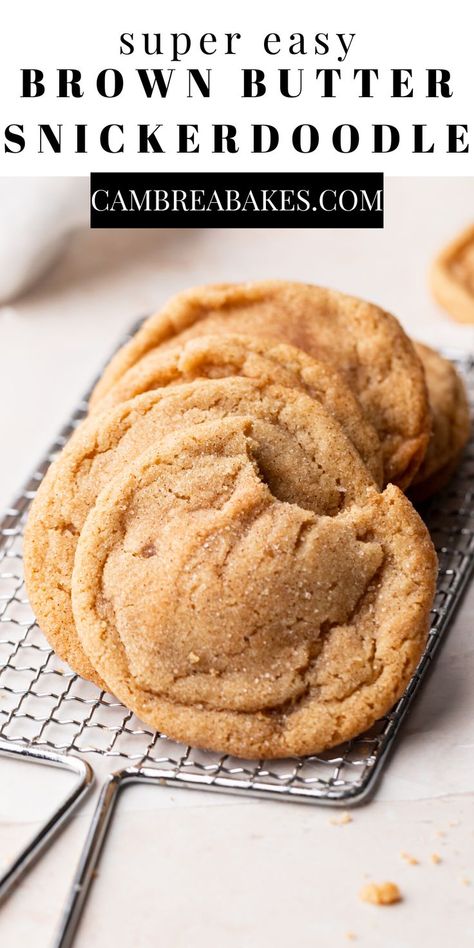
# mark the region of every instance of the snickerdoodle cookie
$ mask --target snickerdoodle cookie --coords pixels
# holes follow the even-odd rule
[[[25,573],[29,598],[42,630],[57,653],[76,671],[97,683],[102,683],[82,648],[76,633],[70,598],[71,577],[78,538],[87,515],[102,488],[140,454],[153,445],[160,445],[164,438],[179,427],[194,426],[206,421],[238,414],[252,417],[259,433],[262,457],[267,436],[269,454],[276,451],[278,456],[272,459],[272,471],[278,471],[279,482],[273,488],[279,498],[291,501],[296,469],[300,483],[298,501],[313,509],[326,475],[319,462],[333,449],[332,470],[338,462],[346,485],[339,489],[332,480],[329,492],[336,510],[353,496],[358,484],[374,483],[359,455],[339,426],[316,400],[297,390],[243,377],[231,377],[222,379],[198,381],[145,393],[106,412],[90,416],[76,431],[60,456],[50,468],[39,489],[30,511],[25,538]]]
[[[160,447],[156,445],[104,487],[88,517],[78,540],[72,587],[74,616],[84,649],[113,692],[143,719],[176,740],[245,757],[277,757],[318,752],[362,732],[395,703],[413,672],[425,642],[436,574],[436,558],[426,528],[404,495],[392,485],[380,495],[339,427],[308,396],[283,388],[268,402],[279,406],[256,421],[255,416],[218,419],[182,432]],[[247,380],[227,379],[219,385],[249,384]],[[305,478],[313,470],[311,496]]]
[[[380,437],[384,458],[384,480],[405,487],[411,482],[425,454],[430,432],[430,417],[423,370],[412,344],[394,317],[374,305],[334,291],[306,284],[281,281],[268,281],[255,283],[219,285],[199,288],[182,293],[175,297],[158,313],[147,320],[135,336],[113,358],[95,389],[90,402],[94,408],[128,369],[152,349],[184,343],[192,336],[236,332],[288,342],[340,371]]]
[[[474,323],[474,225],[471,225],[456,238],[439,254],[431,269],[431,285],[433,293],[438,303],[456,320],[466,323]]]
[[[321,363],[294,346],[238,334],[229,334],[224,336],[202,336],[170,349],[153,349],[126,372],[103,399],[96,404],[95,410],[104,410],[145,392],[170,385],[193,381],[200,378],[217,378],[238,375],[305,391],[322,404],[341,425],[364,461],[377,484],[381,486],[383,479],[383,469],[381,445],[375,430],[366,418],[357,400],[351,393],[339,373],[327,364]]]
[[[454,365],[430,347],[420,343],[414,343],[424,367],[433,421],[433,429],[426,455],[410,489],[411,496],[417,500],[426,499],[446,484],[456,468],[469,437],[470,427],[469,405],[464,384]]]

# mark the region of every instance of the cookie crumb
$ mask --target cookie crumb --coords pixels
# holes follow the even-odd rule
[[[341,814],[330,819],[330,824],[339,826],[347,824],[353,821],[352,815],[347,811],[341,812]]]
[[[376,905],[388,905],[397,903],[402,900],[402,896],[398,887],[394,882],[387,881],[380,883],[370,883],[364,886],[360,891],[359,896],[361,900]]]
[[[143,546],[139,554],[144,558],[150,558],[156,556],[157,552],[156,548],[152,542],[150,542]]]
[[[471,885],[471,881],[470,879],[466,877],[462,877],[461,880],[462,884],[465,886],[469,886]]]
[[[352,931],[347,931],[345,935],[346,939],[351,941],[355,941],[357,937],[356,934]]]
[[[419,860],[414,856],[408,853],[409,852],[402,851],[400,854],[402,859],[408,864],[411,865],[419,865]]]
[[[442,859],[440,855],[437,852],[433,852],[431,856],[431,861],[433,864],[437,864],[441,863]]]
[[[437,830],[435,835],[437,836],[435,837],[441,838],[445,837],[446,833],[442,830]]]

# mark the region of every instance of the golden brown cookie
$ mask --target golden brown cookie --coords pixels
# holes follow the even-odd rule
[[[293,391],[294,402],[284,406],[287,462],[282,480],[280,421],[265,425],[245,417],[213,421],[177,435],[165,448],[153,447],[103,489],[83,528],[76,552],[72,589],[74,615],[84,648],[113,692],[144,721],[180,741],[253,759],[316,753],[362,732],[391,707],[406,687],[425,643],[436,575],[436,557],[426,529],[408,500],[392,485],[379,495],[356,455],[349,459],[345,436],[320,413],[319,424],[308,427],[304,420],[314,402]],[[317,488],[309,499],[300,465],[301,433],[315,469]],[[308,403],[301,415],[301,398]]]
[[[455,239],[439,254],[432,267],[430,280],[433,293],[438,303],[455,319],[461,322],[468,323],[474,323],[474,225],[471,225]]]
[[[456,468],[468,440],[470,431],[469,405],[464,384],[452,363],[430,347],[420,343],[415,343],[415,347],[424,366],[433,422],[433,430],[425,458],[410,488],[410,496],[418,501],[426,499],[444,486],[449,480]]]
[[[269,428],[269,451],[278,448],[279,455],[273,462],[281,481],[275,488],[286,499],[285,477],[297,466],[301,484],[299,497],[311,506],[324,477],[314,456],[315,431],[325,430],[326,445],[318,450],[326,451],[332,439],[345,454],[340,463],[353,469],[354,486],[362,478],[362,483],[373,483],[369,473],[351,443],[321,405],[304,393],[256,380],[235,377],[215,380],[198,381],[143,394],[106,412],[90,417],[75,432],[59,458],[50,468],[31,507],[25,537],[25,572],[28,594],[42,630],[58,654],[78,673],[101,684],[78,639],[71,608],[70,584],[77,541],[87,515],[102,488],[145,450],[155,444],[159,445],[168,434],[180,427],[194,426],[211,419],[221,419],[237,414],[253,417],[264,445],[266,432]],[[287,430],[288,418],[296,412],[299,426],[298,434]],[[332,495],[334,504],[345,503],[345,494],[336,490]],[[354,487],[350,486],[346,498],[352,497]]]
[[[180,344],[197,335],[236,332],[288,342],[340,371],[379,436],[384,454],[385,482],[392,481],[404,488],[411,482],[425,454],[431,426],[423,369],[411,343],[395,318],[376,306],[331,290],[305,284],[280,281],[222,285],[197,288],[176,296],[158,313],[147,320],[132,340],[119,351],[106,369],[91,398],[93,408],[107,394],[129,368],[153,348]]]
[[[330,366],[317,361],[299,349],[289,345],[236,334],[193,338],[181,346],[163,350],[153,349],[126,372],[103,399],[96,404],[95,409],[102,411],[145,392],[169,385],[192,381],[202,378],[219,378],[238,375],[302,390],[321,403],[339,423],[361,456],[377,484],[382,486],[383,470],[381,446],[375,430],[367,420],[357,400],[351,393],[339,373]]]

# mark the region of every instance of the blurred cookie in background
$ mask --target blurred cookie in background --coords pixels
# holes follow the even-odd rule
[[[432,290],[436,300],[449,314],[452,318],[464,323],[474,323],[474,223],[465,230],[443,249],[433,264],[430,280]]]

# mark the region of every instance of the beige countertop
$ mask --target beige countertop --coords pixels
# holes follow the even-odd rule
[[[421,943],[471,945],[474,937],[474,736],[473,641],[474,593],[467,595],[423,691],[412,710],[374,801],[352,812],[352,823],[333,826],[331,810],[158,788],[129,790],[124,798],[78,938],[79,946],[203,946],[209,943],[250,948],[351,944],[350,933],[366,948],[410,948]],[[73,234],[60,260],[36,286],[15,303],[0,310],[0,351],[2,374],[0,508],[8,504],[121,335],[135,318],[158,307],[170,294],[197,283],[281,277],[317,282],[372,299],[396,313],[411,334],[429,343],[474,351],[474,327],[462,327],[448,320],[431,299],[425,275],[435,252],[474,216],[474,179],[388,179],[385,231],[83,231]],[[1,944],[8,948],[30,943],[39,948],[49,945],[78,857],[92,807],[91,799],[0,912]],[[2,781],[8,792],[1,794],[0,833],[5,863],[48,811],[52,795],[62,788],[63,776],[34,772],[26,785],[19,766],[0,761]],[[368,878],[397,881],[404,896],[402,904],[384,909],[360,903],[356,893]],[[410,866],[399,853],[410,852],[420,863]],[[436,851],[442,858],[438,865],[430,860]]]

